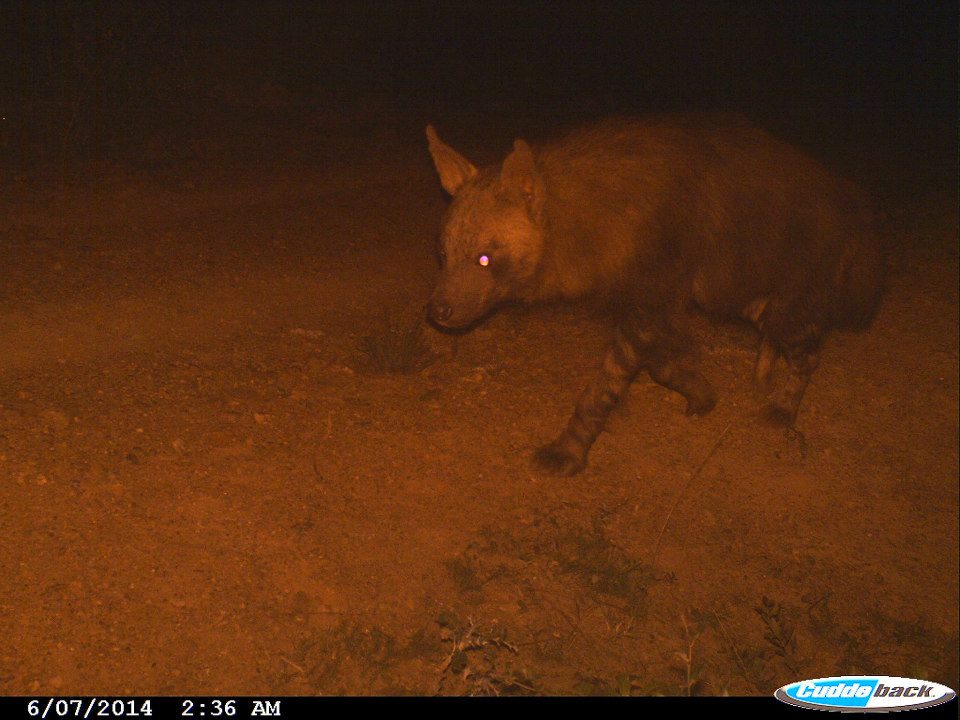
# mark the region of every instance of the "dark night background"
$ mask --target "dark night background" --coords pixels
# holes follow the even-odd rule
[[[80,154],[110,153],[168,122],[196,122],[196,108],[223,101],[223,87],[235,105],[252,100],[267,87],[299,102],[326,103],[372,97],[435,112],[470,106],[477,111],[512,101],[531,111],[560,112],[578,106],[596,114],[674,107],[738,108],[757,115],[804,111],[809,122],[829,107],[829,124],[868,112],[876,119],[907,115],[954,117],[957,105],[957,5],[949,2],[881,2],[876,0],[793,2],[336,2],[62,2],[6,0],[0,10],[3,56],[0,96],[6,116],[62,114],[60,119],[45,118],[48,133]]]

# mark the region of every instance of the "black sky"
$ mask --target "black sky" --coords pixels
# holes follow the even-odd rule
[[[819,101],[848,106],[955,111],[957,104],[957,5],[949,2],[830,1],[696,2],[650,0],[637,2],[279,2],[92,2],[8,0],[0,5],[4,61],[0,89],[3,98],[61,94],[92,78],[115,96],[181,88],[186,94],[199,86],[227,82],[274,82],[296,90],[345,95],[385,95],[413,102],[478,102],[499,98],[548,103],[595,96],[626,107],[660,103],[731,105]]]

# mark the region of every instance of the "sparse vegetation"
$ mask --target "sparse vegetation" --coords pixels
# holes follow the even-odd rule
[[[537,690],[526,670],[516,667],[513,658],[519,655],[519,648],[507,640],[506,630],[493,624],[481,629],[470,617],[465,621],[453,613],[444,612],[437,620],[443,642],[449,646],[449,651],[439,668],[440,676],[439,692],[475,696],[536,694]]]
[[[674,653],[674,658],[679,661],[683,678],[681,689],[681,694],[688,697],[697,694],[697,690],[702,684],[702,670],[694,652],[697,642],[704,631],[705,625],[701,616],[693,613],[684,613],[680,618],[684,633],[684,650]]]
[[[800,672],[800,664],[796,657],[796,639],[795,626],[781,604],[772,600],[768,596],[764,596],[760,605],[755,607],[755,611],[765,625],[764,638],[782,660],[791,673],[796,674]]]
[[[756,679],[763,670],[763,654],[748,648],[742,651],[727,629],[720,612],[715,610],[713,614],[716,628],[719,632],[722,642],[721,650],[733,660],[741,675],[755,691],[762,693],[763,689]]]
[[[361,342],[358,369],[373,374],[413,374],[427,367],[433,360],[433,356],[423,337],[422,324],[419,318],[411,321],[398,315],[386,313],[379,324],[373,332],[363,337]]]
[[[576,577],[581,584],[592,592],[614,597],[622,601],[620,608],[630,617],[640,617],[645,613],[647,591],[657,579],[652,569],[645,564],[632,558],[608,539],[601,524],[595,519],[589,529],[574,527],[564,532],[557,538],[554,550],[561,570]]]

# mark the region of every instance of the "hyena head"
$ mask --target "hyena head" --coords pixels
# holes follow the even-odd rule
[[[517,140],[511,153],[501,164],[478,169],[463,156],[440,140],[431,125],[426,129],[430,152],[444,188],[453,198],[443,220],[439,241],[440,277],[428,307],[428,319],[440,329],[459,330],[468,328],[503,303],[531,296],[543,255],[542,215],[544,186],[530,146],[522,140]]]

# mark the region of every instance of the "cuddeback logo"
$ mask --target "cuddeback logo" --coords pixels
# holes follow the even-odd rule
[[[806,680],[784,686],[776,691],[775,697],[783,702],[800,707],[836,711],[879,712],[900,711],[934,706],[951,700],[957,695],[951,688],[936,683],[908,678],[884,676],[844,676]]]

